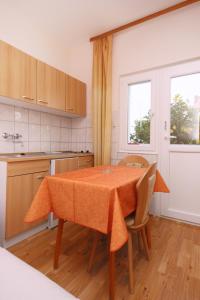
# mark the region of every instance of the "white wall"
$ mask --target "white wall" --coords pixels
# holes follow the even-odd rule
[[[25,15],[23,13],[23,6],[21,10],[18,10],[18,17],[16,23],[16,11],[15,6],[19,6],[23,4],[18,1],[13,1],[13,3],[6,3],[7,1],[1,3],[0,20],[0,39],[31,55],[40,60],[60,69],[64,71],[67,69],[67,50],[59,47],[57,41],[53,40],[52,36],[45,34],[37,21],[37,14],[34,13],[34,11],[29,10],[29,14]],[[26,17],[26,24],[24,27],[24,20]],[[23,14],[22,18],[20,14]],[[36,20],[36,22],[33,21]]]
[[[89,113],[91,87],[89,83],[91,82],[91,51],[89,43],[80,47],[73,49],[68,53],[67,48],[59,47],[57,42],[50,36],[45,35],[40,26],[31,27],[33,22],[27,17],[27,25],[24,27],[19,15],[16,25],[12,22],[15,12],[14,8],[9,10],[7,9],[0,11],[0,39],[12,45],[28,54],[61,70],[89,84],[87,88],[87,107],[88,113],[87,118],[81,118],[73,120],[66,117],[64,118],[27,109],[22,109],[16,106],[0,104],[0,153],[9,152],[28,152],[70,150],[76,151],[87,150],[92,151],[92,140],[91,117]],[[22,134],[21,143],[14,143],[10,140],[5,140],[1,137],[3,132],[7,132],[11,134],[18,133]],[[46,115],[47,123],[43,124],[43,116]],[[20,120],[16,120],[16,115],[21,116]],[[54,126],[51,122],[55,122]],[[12,29],[15,25],[15,30]],[[35,116],[33,121],[32,116]]]
[[[200,5],[196,4],[191,6],[155,19],[142,24],[120,33],[114,36],[113,51],[113,127],[112,160],[115,164],[124,154],[118,152],[119,122],[119,82],[120,76],[140,71],[145,70],[196,58],[200,56]],[[92,48],[89,42],[84,43],[69,53],[68,69],[70,73],[79,76],[87,81],[89,92],[91,89],[92,55]],[[150,156],[148,160],[153,160],[155,156]]]
[[[127,74],[178,62],[184,60],[192,59],[200,56],[200,5],[196,4],[191,6],[155,19],[120,33],[114,36],[113,53],[113,137],[112,158],[114,164],[123,154],[118,154],[119,106],[119,79],[121,75]],[[5,20],[1,20],[2,24],[9,26],[1,26],[0,38],[8,42],[40,59],[49,63],[86,82],[87,84],[87,110],[88,118],[81,120],[74,120],[72,123],[72,129],[79,129],[84,128],[85,138],[83,139],[91,144],[91,119],[90,110],[91,88],[92,60],[92,46],[88,41],[68,51],[64,49],[59,49],[56,43],[52,43],[49,37],[43,38],[38,30],[35,31],[35,36],[29,38],[28,34],[29,30],[29,25],[27,22],[27,28],[24,32],[24,36],[13,35],[12,26],[12,22],[7,22],[5,15]],[[17,25],[20,26],[20,19]]]
[[[124,153],[118,153],[118,142],[115,137],[119,137],[119,82],[120,76],[140,71],[175,63],[200,57],[200,17],[200,5],[198,4],[160,17],[118,34],[114,37],[113,54],[113,120],[114,126],[113,130],[112,159],[114,164],[119,158],[124,157]],[[148,160],[153,160],[155,157],[150,156]]]

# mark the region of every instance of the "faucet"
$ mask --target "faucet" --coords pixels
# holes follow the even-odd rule
[[[17,140],[22,137],[22,135],[18,133],[14,134],[12,134],[4,132],[2,135],[3,138],[6,139],[11,138],[13,140]]]

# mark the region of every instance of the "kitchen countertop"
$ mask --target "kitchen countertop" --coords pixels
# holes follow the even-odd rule
[[[54,151],[56,152],[46,152],[26,153],[22,154],[18,153],[8,153],[0,154],[0,161],[12,162],[25,161],[44,160],[50,160],[55,159],[68,158],[84,156],[89,156],[94,154],[90,152],[83,152],[85,153],[79,152],[58,152]]]

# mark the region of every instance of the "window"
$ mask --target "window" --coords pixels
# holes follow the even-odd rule
[[[154,142],[155,136],[154,131],[154,120],[153,116],[155,95],[155,91],[154,76],[153,72],[144,72],[146,73],[132,75],[121,78],[120,89],[120,115],[121,113],[120,122],[120,151],[128,151],[135,152],[142,151],[155,151]]]
[[[151,109],[151,81],[142,82],[131,84],[129,86],[128,112],[128,135],[127,139],[129,144],[150,144],[150,131],[151,113],[150,115]]]
[[[185,144],[200,145],[200,73],[195,74],[186,75],[182,76],[171,78],[171,95],[170,118],[170,144]]]

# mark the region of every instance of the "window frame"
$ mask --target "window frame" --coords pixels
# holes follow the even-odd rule
[[[157,93],[156,86],[156,71],[149,71],[147,72],[137,73],[129,75],[121,76],[120,79],[120,137],[119,146],[120,152],[140,152],[147,153],[156,151],[156,122],[155,118],[156,106]],[[148,82],[151,81],[151,109],[150,107],[151,115],[150,138],[150,144],[128,144],[128,116],[129,94],[129,85],[139,83]]]

